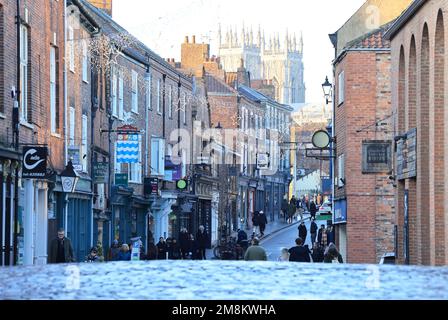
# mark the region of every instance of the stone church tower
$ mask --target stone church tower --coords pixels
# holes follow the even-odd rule
[[[102,9],[104,11],[109,15],[112,16],[112,0],[87,0],[91,3],[98,8]]]
[[[299,40],[295,34],[291,35],[287,31],[283,40],[280,40],[280,34],[270,36],[268,40],[259,26],[256,36],[251,28],[247,30],[244,25],[240,33],[230,27],[224,34],[219,25],[218,35],[219,47],[219,55],[223,68],[227,72],[237,72],[241,65],[241,60],[244,60],[244,66],[250,73],[251,81],[267,83],[275,86],[275,99],[279,102],[284,104],[305,103],[305,91],[303,57],[303,39],[301,35]]]

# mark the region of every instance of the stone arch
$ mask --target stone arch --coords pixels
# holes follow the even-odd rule
[[[434,227],[435,233],[435,261],[436,265],[445,265],[445,234],[444,230],[445,222],[445,207],[444,203],[445,183],[445,139],[444,134],[445,120],[445,112],[444,108],[445,104],[445,38],[443,13],[439,9],[437,20],[435,33],[434,58],[434,139],[437,143],[434,149],[434,206],[435,223]]]
[[[429,128],[430,124],[430,115],[429,111],[430,99],[430,45],[428,25],[425,22],[422,33],[420,57],[420,87],[419,94],[420,100],[418,134],[418,178],[419,214],[421,218],[420,224],[421,234],[421,240],[419,244],[421,252],[422,262],[425,265],[430,265],[431,261],[431,245],[430,210],[431,206],[430,168],[430,132]]]

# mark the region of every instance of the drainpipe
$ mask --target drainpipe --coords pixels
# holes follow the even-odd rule
[[[64,58],[64,67],[63,71],[64,83],[64,90],[63,88],[64,96],[64,167],[68,162],[68,152],[67,129],[67,104],[68,100],[67,93],[67,64]],[[67,55],[67,0],[64,0],[64,52],[65,58]],[[65,194],[64,201],[64,227],[65,233],[66,235],[68,230],[67,227],[68,205],[68,194]]]

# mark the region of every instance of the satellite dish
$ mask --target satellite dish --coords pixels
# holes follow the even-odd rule
[[[331,138],[328,132],[327,132],[323,130],[319,130],[321,131],[318,131],[314,134],[312,139],[312,143],[316,148],[323,149],[327,148],[329,146],[331,142]]]

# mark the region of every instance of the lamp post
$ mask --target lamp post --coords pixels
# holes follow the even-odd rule
[[[324,96],[326,99],[326,103],[327,105],[332,102],[332,85],[329,81],[327,76],[324,83],[322,85],[323,90],[324,94]]]
[[[63,191],[65,194],[65,217],[64,228],[67,234],[67,229],[68,209],[68,203],[69,205],[68,194],[70,193],[74,193],[79,179],[79,176],[74,169],[72,161],[70,160],[67,165],[65,169],[61,174],[61,180]]]

